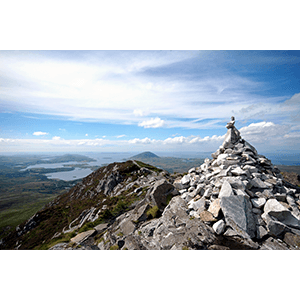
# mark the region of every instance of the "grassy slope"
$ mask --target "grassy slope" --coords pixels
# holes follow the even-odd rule
[[[46,249],[54,242],[60,242],[66,238],[70,239],[72,236],[62,236],[54,241],[51,239],[56,232],[61,232],[63,228],[67,226],[70,222],[80,215],[83,210],[93,207],[101,208],[103,199],[107,199],[103,205],[107,205],[107,209],[102,213],[96,223],[106,222],[115,217],[120,213],[127,209],[130,204],[139,199],[135,193],[129,195],[136,187],[134,186],[125,193],[117,197],[108,197],[102,193],[94,193],[96,187],[105,174],[110,172],[116,164],[112,164],[106,167],[106,171],[102,172],[104,168],[101,168],[84,179],[82,183],[76,186],[68,192],[56,198],[54,205],[49,205],[38,212],[40,222],[38,226],[30,231],[29,233],[22,236],[21,241],[22,245],[20,249]],[[120,174],[125,178],[130,177],[134,180],[136,175],[131,174],[140,168],[131,162],[122,163],[119,169]],[[9,249],[14,248],[16,241],[20,239],[13,235],[7,247]],[[97,224],[93,223],[85,226],[94,226]],[[84,185],[84,190],[81,189]],[[25,222],[21,225],[24,226]]]

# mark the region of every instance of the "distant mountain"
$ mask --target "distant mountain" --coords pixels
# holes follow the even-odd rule
[[[160,157],[155,154],[151,152],[147,151],[148,152],[144,152],[139,154],[132,157],[130,158],[136,160],[137,160],[153,158],[158,158]]]
[[[201,165],[204,161],[204,159],[202,158],[187,158],[165,157],[160,157],[155,154],[151,152],[147,151],[132,157],[130,159],[142,162],[156,167],[167,171],[170,173],[182,173],[186,172],[193,167]]]

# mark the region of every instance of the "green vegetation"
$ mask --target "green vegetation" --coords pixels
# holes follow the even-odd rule
[[[69,233],[63,234],[56,238],[51,240],[47,243],[44,243],[34,248],[36,250],[47,250],[59,243],[66,243],[70,242],[71,239],[77,235],[78,234],[74,231]]]
[[[50,204],[39,210],[37,219],[38,225],[27,233],[18,238],[15,229],[11,232],[6,240],[5,249],[13,249],[16,245],[17,240],[21,245],[19,249],[44,249],[53,246],[53,243],[58,243],[70,240],[71,236],[61,236],[52,240],[54,233],[61,232],[63,228],[68,226],[70,222],[76,219],[83,211],[92,207],[99,209],[106,204],[106,208],[99,214],[99,218],[96,221],[87,223],[75,233],[78,233],[89,230],[101,223],[110,223],[119,215],[130,209],[131,204],[145,196],[147,189],[142,189],[142,194],[138,196],[134,191],[138,185],[134,185],[124,193],[116,197],[105,196],[102,192],[94,194],[93,192],[98,183],[118,165],[118,171],[125,180],[139,176],[137,171],[141,169],[131,161],[124,163],[111,164],[103,168],[98,169],[94,174],[83,179],[81,184],[77,185],[68,192],[60,195],[55,199],[55,203]],[[19,226],[23,229],[25,221]],[[101,235],[95,238],[101,238]]]
[[[280,165],[275,166],[282,172],[292,172],[297,174],[300,175],[300,166],[292,166]]]
[[[163,170],[153,166],[145,163],[141,161],[136,161],[137,164],[141,167],[143,167],[155,172],[158,173],[162,172]]]
[[[15,174],[21,172],[12,170],[8,171],[0,170],[0,239],[1,237],[1,228],[8,226],[14,229],[19,224],[28,219],[49,202],[62,193],[66,192],[66,188],[70,188],[74,183],[69,182],[49,180],[44,176],[35,174],[31,172],[25,172],[20,174],[23,176],[14,176]]]
[[[119,246],[118,245],[114,245],[110,247],[110,250],[119,250]]]
[[[154,206],[148,210],[147,211],[146,213],[147,217],[151,219],[152,218],[156,218],[158,216],[159,210],[158,206]]]
[[[0,156],[0,239],[9,233],[15,231],[15,227],[31,217],[38,211],[42,209],[46,204],[65,192],[74,185],[81,180],[76,180],[67,182],[60,180],[49,180],[44,174],[49,173],[74,170],[75,165],[53,169],[54,168],[37,168],[20,171],[31,165],[55,163],[60,163],[74,161],[78,161],[82,163],[89,162],[94,160],[88,157],[81,155],[72,155],[68,154],[59,156],[51,157],[45,160],[45,155],[22,155]]]

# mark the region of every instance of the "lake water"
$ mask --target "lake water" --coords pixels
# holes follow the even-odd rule
[[[80,164],[80,162],[72,161],[70,162],[56,163],[52,163],[46,164],[48,163],[43,164],[39,164],[31,165],[25,168],[20,170],[20,171],[24,171],[29,169],[40,168],[52,168],[50,169],[63,168],[65,166],[73,164]]]
[[[76,168],[72,171],[59,172],[51,173],[44,174],[46,175],[48,179],[57,179],[66,181],[70,181],[80,179],[85,177],[89,175],[93,172],[91,169],[86,168],[84,169],[80,168]]]
[[[131,157],[137,153],[122,152],[120,153],[82,153],[82,154],[94,159],[97,161],[83,163],[88,167],[86,168],[76,168],[72,171],[67,171],[48,173],[44,175],[49,179],[57,179],[66,181],[70,181],[84,178],[93,172],[88,166],[96,166],[100,167],[114,162],[123,162],[127,160]],[[46,168],[53,169],[66,167],[69,165],[83,164],[80,162],[73,161],[69,162],[44,164],[39,164],[31,165],[19,171],[24,171],[29,169],[40,168]]]

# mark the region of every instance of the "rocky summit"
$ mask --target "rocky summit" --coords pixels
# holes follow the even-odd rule
[[[60,249],[81,250],[88,249],[99,250],[164,249],[168,250],[195,249],[247,249],[276,250],[299,249],[300,245],[300,189],[285,181],[280,172],[267,158],[259,154],[253,146],[242,138],[234,125],[234,117],[226,126],[228,130],[223,143],[218,150],[211,155],[212,159],[205,159],[204,163],[191,169],[184,175],[170,175],[164,171],[135,160],[124,163],[115,163],[101,168],[87,177],[67,193],[60,196],[26,222],[17,227],[16,232],[6,240],[1,241],[1,247],[8,249]]]

